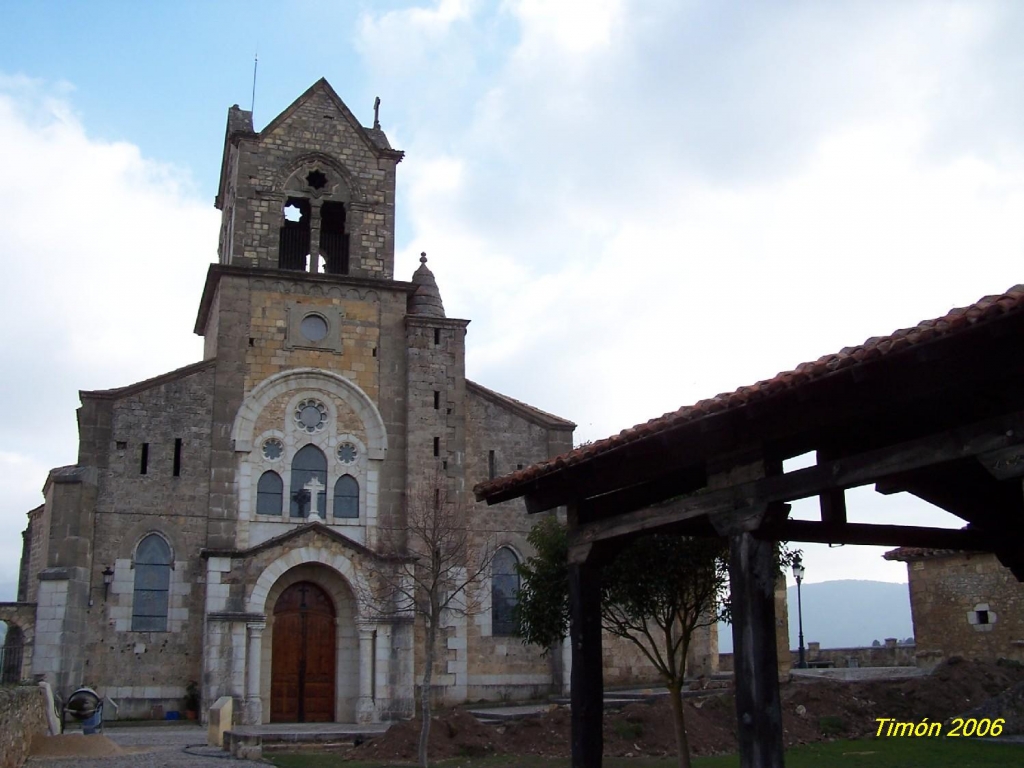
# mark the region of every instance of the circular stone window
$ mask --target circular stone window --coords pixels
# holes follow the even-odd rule
[[[279,459],[283,452],[283,444],[278,438],[269,438],[263,443],[262,450],[262,454],[265,459],[272,461]]]
[[[300,331],[305,338],[310,341],[316,343],[321,341],[327,336],[329,328],[326,320],[321,316],[317,314],[308,314],[301,320],[300,327]]]
[[[296,425],[301,429],[310,434],[321,431],[326,426],[327,412],[326,406],[320,401],[313,399],[308,399],[300,402],[296,408],[294,414]]]
[[[352,442],[344,442],[339,445],[337,451],[337,456],[339,461],[344,464],[351,464],[355,462],[358,454],[357,448]]]

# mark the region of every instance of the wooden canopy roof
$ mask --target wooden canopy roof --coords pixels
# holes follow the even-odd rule
[[[699,402],[567,454],[476,486],[477,498],[493,504],[523,495],[531,513],[569,504],[573,509],[573,559],[585,559],[593,546],[646,531],[670,529],[693,534],[721,532],[724,519],[759,512],[754,535],[773,539],[993,551],[1024,581],[1024,504],[1021,479],[1024,474],[1024,285],[984,298],[975,304],[817,360],[748,387]],[[969,522],[964,530],[885,525],[851,524],[846,519],[844,489],[871,484],[881,493],[909,492]],[[787,501],[814,496],[821,498],[821,521],[789,521]],[[782,460],[816,450],[818,465],[783,474]]]

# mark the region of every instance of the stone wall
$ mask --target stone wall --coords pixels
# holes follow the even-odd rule
[[[558,449],[566,439],[571,442],[572,429],[570,425],[510,400],[470,381],[466,387],[466,434],[465,480],[467,489],[494,476],[505,474],[550,457],[552,448]],[[470,618],[463,634],[468,645],[468,686],[465,695],[470,699],[508,700],[540,697],[561,690],[561,656],[557,651],[543,657],[541,648],[524,645],[519,638],[492,634],[491,587],[489,578],[480,589],[481,611]],[[473,509],[472,526],[482,544],[510,549],[520,562],[534,553],[526,537],[540,517],[528,515],[522,498],[493,506],[477,503]],[[457,654],[458,638],[449,638],[449,661]]]
[[[25,762],[34,735],[45,735],[48,731],[43,690],[34,685],[0,686],[0,768],[18,768]]]
[[[810,664],[820,664],[827,663],[836,668],[913,666],[917,664],[915,644],[897,644],[895,640],[887,641],[885,645],[878,646],[832,648],[822,649],[816,641],[808,643],[805,653],[805,659]],[[729,653],[719,654],[720,672],[733,672],[733,655]],[[788,656],[792,669],[797,668],[799,660],[798,650],[790,650]]]
[[[1002,658],[1024,661],[1024,585],[991,554],[948,554],[926,557],[908,562],[909,585],[916,646],[919,665],[932,666],[953,655],[974,659],[993,661]]]
[[[80,614],[84,631],[75,644],[84,655],[82,672],[65,683],[72,687],[87,685],[118,702],[120,717],[149,717],[157,704],[165,710],[179,710],[187,681],[200,679],[203,622],[201,585],[204,575],[198,552],[207,542],[207,506],[209,497],[211,421],[214,368],[209,364],[201,364],[120,390],[83,394],[84,409],[90,416],[84,428],[105,432],[106,440],[96,440],[87,453],[84,440],[80,460],[97,469],[97,488],[92,559],[85,596],[77,600],[70,591],[64,600],[67,619]],[[171,555],[167,632],[132,630],[135,581],[135,548],[151,532],[160,535],[170,547]],[[101,572],[108,566],[114,570],[112,583],[105,589]],[[143,444],[146,452],[145,473],[142,464]],[[46,610],[41,593],[40,611]]]

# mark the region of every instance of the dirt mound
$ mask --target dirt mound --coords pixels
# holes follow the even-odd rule
[[[875,718],[942,721],[963,712],[1024,681],[1024,665],[967,662],[955,657],[938,667],[931,675],[896,681],[843,682],[804,678],[781,686],[784,741],[789,746],[837,738],[873,736],[878,726]],[[542,715],[498,726],[482,725],[464,709],[445,710],[433,718],[430,739],[430,754],[435,758],[483,756],[489,754],[568,756],[570,744],[570,714],[567,707],[552,707]],[[648,703],[634,703],[619,712],[607,713],[604,722],[605,754],[612,756],[654,756],[675,754],[676,742],[672,712],[667,696]],[[737,751],[735,703],[731,692],[684,699],[684,712],[691,753],[698,756]],[[352,757],[408,760],[415,757],[419,730],[419,720],[399,723],[382,736],[353,749]]]
[[[429,753],[432,758],[465,757],[482,756],[503,751],[505,741],[494,727],[481,724],[473,715],[461,708],[444,711],[433,718],[429,738]],[[399,723],[393,726],[382,736],[366,742],[352,750],[352,756],[361,759],[412,759],[416,756],[421,722],[417,719]]]
[[[957,715],[965,720],[969,718],[995,720],[1001,718],[1005,720],[1002,733],[1006,735],[1017,735],[1024,734],[1024,681],[989,699],[972,709]]]
[[[31,757],[61,758],[66,757],[90,758],[123,756],[131,753],[103,735],[62,734],[55,736],[36,735],[33,739],[29,753]]]

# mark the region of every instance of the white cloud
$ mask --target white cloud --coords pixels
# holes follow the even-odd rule
[[[49,468],[76,461],[75,411],[80,390],[121,386],[202,358],[201,342],[191,331],[207,264],[215,260],[219,216],[182,172],[142,156],[137,146],[121,142],[106,142],[89,136],[74,111],[70,87],[5,75],[0,80],[0,248],[5,266],[0,296],[6,320],[0,328],[0,348],[7,374],[0,383],[0,433],[5,451],[0,457],[0,581],[16,576],[25,511],[41,503],[40,491]]]
[[[1024,27],[1021,14],[999,4],[862,4],[823,8],[790,3],[740,14],[716,4],[606,4],[589,12],[524,1],[503,6],[519,23],[519,36],[477,98],[473,120],[432,153],[429,124],[420,127],[401,176],[414,244],[398,255],[398,275],[410,274],[421,246],[427,250],[450,316],[470,317],[467,373],[483,383],[580,422],[577,438],[593,440],[708,396],[769,377],[796,364],[940,314],[1020,282],[1024,178],[1024,104],[1014,84],[1024,58],[1012,40]],[[955,519],[904,496],[882,499],[868,490],[851,495],[851,517],[953,526]],[[836,578],[858,575],[903,581],[905,568],[882,562],[873,548],[850,548],[822,556],[814,571]],[[457,166],[444,185],[430,175]]]

